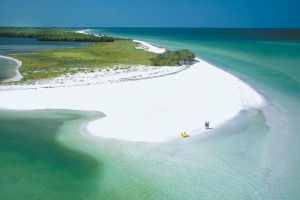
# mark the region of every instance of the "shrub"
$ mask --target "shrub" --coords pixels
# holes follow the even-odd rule
[[[159,54],[155,57],[151,59],[152,65],[157,66],[167,66],[184,65],[182,64],[188,65],[193,64],[195,60],[195,53],[190,51],[187,49],[181,49],[183,50],[173,51],[167,51],[161,54]]]

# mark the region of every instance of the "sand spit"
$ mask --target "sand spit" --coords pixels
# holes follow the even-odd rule
[[[87,124],[86,129],[90,134],[101,137],[108,138],[113,138],[121,140],[152,142],[163,142],[180,138],[180,133],[185,131],[192,136],[205,131],[204,122],[210,121],[210,127],[216,127],[224,123],[238,114],[240,110],[263,106],[264,102],[263,98],[254,90],[249,86],[237,78],[223,71],[204,61],[199,59],[196,63],[185,70],[181,69],[172,75],[160,76],[157,78],[149,78],[152,72],[150,68],[145,74],[146,79],[137,79],[133,81],[110,81],[107,75],[102,76],[108,80],[104,83],[92,84],[85,84],[89,78],[82,75],[77,76],[79,81],[83,83],[76,86],[65,82],[69,79],[61,78],[62,84],[49,81],[46,89],[42,84],[33,90],[30,86],[10,86],[10,89],[1,85],[0,90],[0,108],[11,109],[29,110],[38,109],[67,109],[93,111],[100,111],[106,114],[106,117],[94,121]],[[125,75],[114,69],[112,77]],[[145,69],[136,72],[135,76],[141,75]],[[172,67],[166,67],[167,70]],[[101,78],[95,78],[96,81]],[[67,85],[70,87],[63,87]]]

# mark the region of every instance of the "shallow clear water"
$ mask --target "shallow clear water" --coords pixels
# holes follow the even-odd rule
[[[103,163],[87,154],[67,147],[60,142],[57,137],[57,132],[63,127],[75,121],[78,123],[84,121],[94,119],[96,116],[101,117],[101,113],[86,113],[61,110],[31,111],[12,111],[2,110],[0,117],[0,155],[0,175],[1,189],[0,198],[3,199],[48,199],[66,197],[74,199],[75,198],[89,196],[91,191],[97,191],[96,182],[103,167]],[[76,132],[69,131],[69,133],[76,136]]]
[[[14,77],[15,73],[14,75],[14,69],[17,64],[16,62],[10,59],[0,58],[0,82],[6,80],[7,78]]]
[[[58,48],[62,48],[75,47],[87,45],[89,43],[73,42],[62,42],[42,41],[37,41],[36,39],[32,38],[16,38],[0,37],[0,55],[9,54],[30,53],[41,50],[46,50]]]
[[[59,48],[65,48],[78,47],[83,46],[88,44],[89,43],[71,42],[57,42],[39,41],[35,40],[37,39],[29,38],[14,38],[0,37],[0,55],[12,56],[10,55],[13,54],[17,54],[32,53],[36,51],[47,50]],[[13,77],[15,76],[15,67],[17,64],[13,61],[8,59],[2,58],[0,58],[0,82]]]
[[[247,82],[263,95],[267,103],[264,108],[241,111],[240,115],[223,126],[194,137],[169,143],[137,143],[98,138],[82,133],[82,123],[102,114],[68,111],[46,111],[16,113],[0,111],[0,140],[5,142],[0,147],[0,162],[7,165],[1,164],[1,176],[5,182],[11,180],[4,188],[5,195],[12,194],[22,196],[31,194],[38,198],[117,199],[300,199],[300,126],[299,122],[300,116],[299,76],[300,72],[300,47],[299,30],[195,29],[123,28],[100,28],[90,30],[91,33],[96,33],[140,39],[172,49],[187,48],[195,52],[198,56],[235,75]],[[43,141],[51,141],[51,145],[43,145],[42,149],[32,149],[30,145],[46,143]],[[20,145],[24,138],[31,144],[27,146]],[[18,177],[14,178],[14,171],[20,172]],[[7,135],[14,137],[6,142]],[[10,173],[3,173],[8,169],[12,169]],[[53,188],[49,194],[44,191]],[[23,127],[15,130],[16,125]],[[38,131],[33,135],[28,133]],[[66,159],[67,163],[61,162]]]

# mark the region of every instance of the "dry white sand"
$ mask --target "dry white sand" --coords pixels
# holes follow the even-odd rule
[[[91,29],[85,29],[83,30],[75,31],[78,33],[85,34],[89,34],[87,32]]]
[[[106,117],[94,121],[87,124],[86,130],[91,134],[102,137],[133,141],[160,142],[179,138],[181,132],[185,131],[192,136],[205,131],[204,122],[209,121],[212,128],[224,123],[228,120],[237,115],[240,110],[264,105],[264,100],[257,92],[237,78],[217,68],[206,62],[198,60],[198,62],[189,68],[178,73],[157,78],[93,85],[50,88],[41,88],[25,90],[0,91],[0,107],[8,109],[20,109],[24,110],[41,109],[67,109],[93,111],[100,111],[106,114]]]
[[[152,45],[146,42],[137,40],[133,40],[133,41],[141,44],[138,48],[137,46],[138,49],[142,49],[146,50],[150,52],[159,53],[163,53],[165,52],[165,48],[160,47]]]

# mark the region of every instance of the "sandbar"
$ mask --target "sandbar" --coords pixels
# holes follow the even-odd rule
[[[248,85],[236,77],[204,61],[197,58],[197,62],[186,69],[174,74],[157,77],[138,80],[89,85],[84,85],[65,87],[56,87],[48,88],[38,87],[34,89],[20,90],[12,90],[0,91],[0,108],[5,109],[27,110],[44,109],[64,109],[94,111],[101,111],[107,116],[88,123],[85,128],[88,134],[102,138],[111,138],[121,140],[141,142],[166,142],[180,139],[180,133],[184,131],[192,137],[205,131],[204,122],[209,121],[212,128],[222,125],[235,116],[242,110],[252,108],[264,106],[265,102],[262,96]],[[149,51],[155,49],[152,45],[146,43]],[[158,53],[162,52],[160,47]]]

